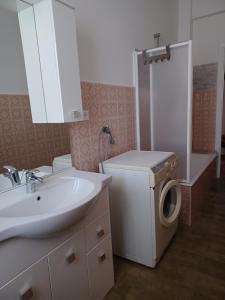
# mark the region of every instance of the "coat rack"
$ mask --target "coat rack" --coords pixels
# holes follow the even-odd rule
[[[152,64],[153,62],[157,63],[159,61],[163,62],[165,60],[170,60],[171,56],[170,45],[167,45],[166,48],[166,53],[161,54],[153,56],[149,56],[147,53],[147,50],[143,50],[143,53],[142,51],[144,65],[148,64]]]

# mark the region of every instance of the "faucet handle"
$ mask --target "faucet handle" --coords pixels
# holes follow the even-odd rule
[[[10,173],[17,171],[17,170],[14,166],[6,165],[2,167],[4,168],[3,169],[7,170],[9,174]]]
[[[33,172],[35,174],[40,172],[40,170],[38,169],[33,169],[29,171]]]
[[[21,184],[21,180],[19,172],[14,166],[6,165],[2,167],[7,171],[2,175],[4,176],[8,178],[9,178],[12,183],[13,187],[16,186],[20,185]]]
[[[42,183],[43,183],[43,179],[42,177],[38,177],[34,174],[39,172],[39,170],[29,170],[27,171],[26,172],[26,181],[35,180],[33,181],[38,181]]]
[[[38,177],[34,175],[33,178],[35,180],[40,182],[41,184],[42,182],[43,184],[44,180],[42,177]]]

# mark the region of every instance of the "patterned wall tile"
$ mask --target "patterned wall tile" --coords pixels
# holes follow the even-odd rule
[[[93,83],[85,82],[81,83],[83,102],[84,108],[89,111],[90,119],[87,121],[70,124],[70,139],[73,164],[80,170],[98,171],[99,155],[99,135],[102,127],[107,125],[111,128],[115,141],[115,145],[108,145],[108,141],[107,137],[101,136],[102,145],[101,146],[103,154],[108,154],[108,157],[111,157],[135,148],[136,143],[135,130],[135,104],[134,89],[129,87],[116,86]],[[105,159],[107,155],[103,155],[101,159]]]
[[[87,82],[81,82],[82,96],[84,109],[89,111],[91,120],[87,121],[68,124],[33,124],[32,120],[29,100],[29,96],[0,95],[0,165],[9,164],[15,165],[19,169],[25,168],[30,169],[42,165],[51,165],[54,157],[71,152],[74,165],[79,169],[84,170],[95,171],[98,169],[99,157],[99,135],[100,131],[103,126],[109,125],[116,142],[115,144],[108,148],[108,155],[110,157],[135,148],[136,137],[135,136],[135,107],[134,92],[133,88],[89,83]],[[108,139],[104,136],[102,148],[104,151],[108,146]]]
[[[216,160],[214,160],[201,175],[192,187],[192,197],[191,202],[192,200],[191,211],[191,220],[192,222],[197,218],[200,211],[203,207],[204,206],[204,202],[208,201],[210,194],[210,189],[213,183],[213,181],[216,177]]]
[[[29,96],[22,96],[0,95],[0,165],[9,164],[14,164],[18,169],[27,168],[33,168],[40,165],[50,165],[54,157],[71,152],[73,163],[79,170],[98,171],[99,155],[99,134],[102,126],[110,125],[115,140],[115,144],[108,147],[108,141],[106,137],[103,138],[101,146],[104,153],[111,157],[136,148],[136,137],[135,102],[134,89],[129,87],[123,87],[85,82],[81,82],[82,93],[82,97],[84,109],[89,111],[90,117],[89,121],[80,122],[68,124],[32,124],[31,114],[29,100]],[[214,88],[194,90],[193,98],[193,150],[201,152],[211,151],[214,149],[215,137],[215,127],[216,93]],[[186,186],[182,186],[183,203],[180,217],[180,221],[185,224],[191,225],[191,216],[194,211],[192,207],[192,191],[190,187]]]
[[[193,71],[193,86],[194,90],[203,90],[212,88],[216,88],[217,84],[217,78],[218,64],[216,63],[209,63],[211,64],[207,64],[194,66]]]
[[[193,147],[193,152],[210,152],[215,151],[216,112],[216,101],[217,79],[218,64],[214,63],[209,64],[194,66],[193,71],[193,136],[192,145]]]
[[[197,90],[193,92],[193,125],[192,146],[193,152],[210,152],[215,151],[215,143],[216,121],[216,90],[213,88],[205,90]]]
[[[199,213],[204,206],[204,203],[208,200],[211,186],[216,176],[216,160],[214,160],[199,177],[193,186],[183,185],[181,186],[182,196],[182,205],[180,217],[180,223],[190,226],[196,219]]]
[[[68,153],[70,153],[69,135],[68,128],[68,124],[33,124],[32,120],[29,100],[28,96],[18,95],[0,95],[0,168],[6,164],[11,164],[15,166],[19,169],[31,169],[43,165],[51,165],[52,163],[53,157]]]
[[[191,226],[191,188],[192,187],[183,185],[181,186],[182,198],[182,204],[180,216],[180,223]]]

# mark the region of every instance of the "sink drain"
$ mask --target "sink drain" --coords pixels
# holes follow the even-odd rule
[[[41,197],[39,195],[36,200],[39,201],[41,200]]]

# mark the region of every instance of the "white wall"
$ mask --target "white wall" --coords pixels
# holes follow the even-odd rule
[[[153,33],[158,32],[162,33],[163,44],[176,42],[177,38],[178,8],[178,0],[172,0],[168,1],[162,0],[74,0],[74,4],[76,8],[78,35],[79,55],[80,59],[81,79],[88,81],[132,86],[132,51],[136,48],[142,49],[154,47]]]
[[[181,41],[192,39],[193,41],[193,63],[196,65],[201,64],[205,64],[218,61],[219,49],[220,45],[225,42],[225,0],[179,0],[179,18],[178,25],[179,23],[178,40]]]
[[[198,65],[218,62],[220,53],[220,48],[222,44],[225,44],[225,13],[220,13],[222,14],[213,15],[198,19],[194,20],[193,25],[193,61],[194,65]]]
[[[0,94],[27,94],[27,85],[26,81],[25,70],[22,47],[17,16],[17,14],[6,10],[0,9]]]
[[[178,40],[179,42],[186,41],[191,39],[191,29],[192,11],[192,4],[191,0],[179,0],[178,17]]]
[[[76,11],[78,34],[78,42],[80,66],[81,80],[86,81],[133,86],[132,61],[132,51],[136,48],[142,49],[154,47],[153,33],[160,32],[162,36],[162,44],[173,43],[177,41],[178,7],[178,0],[111,0],[66,0],[75,6]],[[0,10],[0,93],[21,94],[27,92],[24,64],[19,31],[18,23],[16,15],[11,12]]]
[[[225,10],[225,0],[192,0],[192,17],[193,19],[197,18],[218,12]]]

